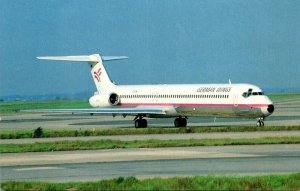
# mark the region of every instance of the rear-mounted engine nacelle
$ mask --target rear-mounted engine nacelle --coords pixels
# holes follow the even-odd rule
[[[115,93],[111,93],[109,96],[109,100],[108,98],[109,103],[113,106],[118,105],[120,101],[119,98],[119,96]]]
[[[109,93],[111,94],[100,94],[92,96],[89,100],[89,102],[92,107],[109,107],[118,105],[120,103],[120,99],[118,95],[119,94],[113,93]]]

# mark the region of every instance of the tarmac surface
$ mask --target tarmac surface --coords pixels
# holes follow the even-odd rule
[[[127,177],[132,176],[140,178],[182,176],[207,175],[235,175],[233,176],[248,175],[277,174],[286,173],[295,173],[300,171],[300,149],[299,145],[286,145],[263,145],[231,146],[172,148],[136,149],[115,149],[111,150],[79,151],[49,152],[37,153],[1,154],[1,181],[16,180],[21,180],[30,181],[34,180],[56,182],[97,180],[102,179],[115,178],[121,176]]]

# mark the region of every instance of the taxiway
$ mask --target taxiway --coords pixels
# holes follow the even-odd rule
[[[156,177],[182,176],[205,175],[253,175],[287,173],[294,173],[300,171],[300,149],[299,145],[249,145],[245,146],[226,146],[208,147],[168,148],[146,149],[116,149],[112,150],[80,151],[49,152],[37,153],[1,154],[1,181],[14,180],[29,180],[52,181],[56,182],[93,180],[113,178],[121,176],[133,176],[141,178]]]

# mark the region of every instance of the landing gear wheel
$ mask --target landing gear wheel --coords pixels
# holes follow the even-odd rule
[[[257,122],[257,127],[263,127],[264,125],[264,121],[261,119],[260,118]]]
[[[186,118],[184,118],[178,117],[180,118],[176,118],[174,121],[174,126],[177,127],[186,127],[187,123],[187,122]]]
[[[140,124],[139,120],[135,120],[134,124],[135,122],[135,128],[140,128]]]
[[[179,117],[178,119],[177,117],[174,121],[174,126],[176,127],[180,127]]]
[[[141,119],[141,127],[146,128],[147,126],[147,120],[145,119]]]
[[[138,119],[136,120],[135,121],[135,128],[146,128],[147,126],[147,120],[145,119]]]
[[[257,125],[256,123],[257,127],[259,127],[261,126],[261,122],[259,121],[257,121]]]
[[[187,126],[187,122],[186,118],[182,118],[182,126],[185,127]]]

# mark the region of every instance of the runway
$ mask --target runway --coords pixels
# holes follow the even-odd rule
[[[300,149],[299,145],[248,145],[246,146],[227,146],[207,147],[169,148],[147,149],[119,149],[111,150],[58,152],[36,153],[6,154],[1,154],[1,181],[12,180],[35,180],[55,182],[78,181],[95,180],[113,178],[121,176],[133,176],[141,178],[156,177],[184,176],[203,175],[253,175],[287,173],[300,172]]]

